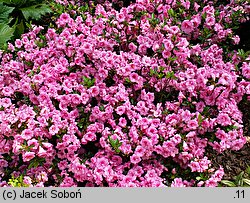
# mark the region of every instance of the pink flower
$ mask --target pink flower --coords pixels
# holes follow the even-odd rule
[[[131,73],[129,78],[131,82],[133,82],[137,83],[138,81],[138,74],[133,72],[134,73]]]
[[[150,137],[151,136],[157,133],[157,129],[155,127],[151,126],[147,129],[147,133]]]
[[[183,182],[182,179],[183,178],[176,178],[172,181],[171,186],[172,187],[186,187]]]
[[[35,157],[35,153],[33,152],[25,152],[23,155],[23,160],[24,162],[28,162],[29,161]]]
[[[227,115],[229,114],[224,113],[220,113],[217,118],[217,123],[221,124],[222,126],[226,126],[231,124],[231,120],[229,116]]]
[[[8,87],[4,87],[2,90],[2,92],[4,95],[5,96],[11,96],[14,92],[12,88]]]
[[[119,119],[119,125],[122,127],[126,127],[127,123],[126,119],[122,117],[120,118]]]
[[[50,134],[53,135],[57,134],[59,131],[60,130],[57,125],[52,125],[49,129]]]
[[[87,54],[91,54],[93,51],[93,45],[92,45],[89,43],[84,43],[83,48],[85,53]]]
[[[23,139],[28,140],[32,138],[33,136],[33,132],[29,129],[25,129],[24,131],[23,129],[22,135]]]
[[[248,79],[250,79],[250,64],[248,64],[245,62],[243,62],[242,69],[243,76],[244,76]]]
[[[39,145],[39,150],[37,154],[39,157],[46,158],[44,157],[48,156],[47,151],[45,150],[40,146]]]
[[[29,139],[27,143],[29,147],[30,146],[33,145],[33,148],[31,149],[37,149],[39,145],[38,141],[35,139],[31,139],[30,141]]]
[[[10,104],[12,104],[10,99],[8,98],[4,98],[0,99],[0,106],[4,106],[2,107],[7,108],[10,106],[12,105]]]
[[[96,166],[100,168],[103,168],[108,166],[109,164],[109,160],[107,158],[103,157],[102,158],[98,158],[96,162]]]
[[[99,87],[98,86],[94,86],[88,89],[88,93],[93,97],[96,97],[99,93]]]
[[[170,27],[169,27],[168,31],[172,34],[176,35],[176,34],[180,32],[180,30],[178,26],[172,26]]]
[[[234,35],[236,36],[232,37],[233,42],[235,45],[239,44],[240,40],[240,37],[238,35]]]
[[[139,146],[136,147],[135,151],[136,155],[140,156],[141,158],[143,156],[146,151],[147,150],[143,147],[139,145]]]
[[[89,95],[86,93],[82,93],[81,95],[81,99],[83,104],[87,104],[87,103],[89,100]]]
[[[165,50],[167,51],[171,51],[174,47],[173,43],[171,42],[172,41],[167,39],[163,41]]]
[[[124,114],[126,109],[125,108],[124,106],[118,106],[115,111],[116,111],[117,114],[120,115]]]
[[[77,185],[74,183],[74,179],[70,177],[65,177],[63,181],[60,185],[60,187],[74,187]]]
[[[157,52],[158,51],[160,47],[158,43],[154,43],[152,48],[154,52]]]
[[[205,106],[204,102],[200,101],[201,102],[197,102],[196,105],[196,109],[198,112],[202,112]]]
[[[205,181],[205,187],[217,187],[218,184],[216,180],[212,178],[211,178]]]
[[[116,17],[118,22],[120,22],[120,23],[124,21],[125,19],[125,17],[123,13],[118,13],[118,15]]]
[[[219,169],[215,171],[214,175],[212,176],[215,180],[219,182],[220,181],[221,181],[224,175],[224,170],[220,165],[220,168]]]
[[[149,138],[143,137],[140,142],[142,147],[148,149],[152,147],[152,143],[151,140],[147,139]]]
[[[95,133],[89,132],[84,135],[85,140],[90,141],[95,141],[97,138]]]
[[[140,46],[139,44],[138,52],[143,55],[147,53],[147,46],[145,44],[141,44]]]
[[[141,160],[140,156],[139,156],[135,154],[133,154],[130,158],[131,163],[136,164],[140,162]]]
[[[187,125],[188,127],[189,128],[193,130],[197,129],[198,125],[198,122],[195,120],[190,120]]]
[[[0,159],[0,168],[7,167],[8,166],[8,162],[6,160],[2,159]]]
[[[162,54],[163,58],[169,58],[171,56],[171,52],[166,50],[163,50]]]
[[[62,162],[61,160],[58,164],[58,168],[61,170],[63,170],[67,168],[68,166],[68,161],[64,160]]]
[[[23,183],[25,183],[27,185],[31,186],[32,184],[32,179],[28,176],[24,176],[23,179]]]
[[[200,181],[197,183],[197,187],[202,187],[203,186],[205,182],[204,181]]]
[[[134,53],[137,49],[137,46],[135,44],[131,42],[132,43],[129,43],[128,49],[129,47],[130,51]]]
[[[22,46],[22,41],[20,39],[16,39],[15,41],[15,45],[17,48],[21,48]]]
[[[206,18],[206,25],[211,26],[213,26],[215,23],[216,22],[214,17],[212,16],[210,16]]]
[[[228,74],[227,73],[223,73],[220,78],[218,82],[218,84],[226,85],[230,85],[232,82],[232,77]]]
[[[71,96],[71,100],[73,104],[77,105],[81,103],[81,96],[77,94],[72,94]]]
[[[181,25],[181,27],[182,31],[183,31],[188,34],[190,34],[193,30],[194,29],[193,24],[192,22],[188,20],[184,20]]]

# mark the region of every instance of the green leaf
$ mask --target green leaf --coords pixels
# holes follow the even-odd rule
[[[28,185],[23,182],[23,175],[19,175],[21,176],[15,178],[12,174],[12,178],[9,179],[8,184],[12,185],[12,187],[28,187]]]
[[[205,114],[209,113],[210,108],[211,107],[208,106],[204,107],[204,108],[202,113]]]
[[[196,177],[196,181],[197,179],[198,181],[203,179],[200,177]]]
[[[164,115],[171,113],[169,112],[168,109],[166,109],[161,113]]]
[[[0,2],[0,23],[8,23],[10,18],[9,19],[9,15],[14,9],[14,7],[11,7],[3,5],[4,4]]]
[[[168,10],[168,13],[170,17],[173,17],[175,14],[174,10],[172,8]]]
[[[60,139],[62,136],[63,135],[56,134],[56,137]]]
[[[27,0],[0,0],[1,3],[5,3],[5,4],[17,7],[21,6],[27,3]]]
[[[250,177],[250,166],[248,166],[246,170],[246,172]]]
[[[243,178],[243,180],[242,178],[243,182],[250,186],[250,180],[249,179]]]
[[[83,12],[87,12],[89,8],[88,4],[86,2],[85,5],[80,7],[80,11]]]
[[[154,19],[155,18],[155,14],[153,12],[151,18]]]
[[[88,88],[92,87],[93,86],[95,82],[95,78],[92,79],[84,76],[83,77],[82,76],[83,80],[82,84]]]
[[[158,73],[154,70],[155,69],[150,68],[150,76],[152,76]]]
[[[44,4],[39,4],[41,5],[35,5],[27,7],[21,8],[20,9],[26,20],[29,20],[29,18],[36,20],[38,20],[44,15],[47,13],[53,12],[52,11],[49,6]]]
[[[9,4],[11,3],[11,0],[0,0],[0,3],[4,3]]]
[[[159,79],[162,79],[164,77],[164,73],[159,73],[158,76]]]
[[[130,98],[130,102],[133,106],[135,104],[135,100],[132,98]]]
[[[231,181],[227,180],[222,180],[221,183],[223,183],[223,184],[228,186],[231,187],[236,187],[235,183]]]
[[[11,27],[5,24],[1,23],[0,24],[0,48],[9,40],[10,40],[14,33],[15,29],[14,27]]]
[[[34,167],[34,168],[38,166],[37,162],[33,162],[35,161],[32,162],[29,164],[28,169],[30,169]]]
[[[178,57],[169,57],[168,60],[173,61],[177,60]]]
[[[125,82],[129,84],[133,83],[132,82],[129,78],[125,78]]]
[[[219,16],[220,14],[220,10],[216,10],[215,12],[215,16]]]
[[[240,174],[235,177],[235,181],[238,186],[242,186],[243,184],[243,179],[242,181],[244,173],[244,172],[243,170]]]
[[[166,68],[161,66],[159,67],[160,71],[164,71],[165,69]]]
[[[100,106],[99,107],[100,111],[103,111],[101,112],[105,111],[105,107],[102,105]]]
[[[16,25],[16,28],[14,34],[15,38],[20,38],[22,34],[23,34],[25,29],[24,24],[22,19],[20,23]]]
[[[43,165],[44,161],[45,163],[45,158],[40,158],[37,157],[33,158],[30,162],[29,167],[28,165],[28,169],[35,168],[40,165]]]
[[[201,124],[203,120],[202,115],[200,113],[198,116],[198,125],[202,125]]]
[[[202,19],[204,19],[205,21],[207,14],[205,13],[202,14]]]
[[[118,140],[119,139],[114,140],[110,137],[112,136],[108,136],[108,139],[112,147],[115,151],[116,153],[120,153],[120,149],[119,148],[122,144],[123,143]]]
[[[169,71],[171,72],[167,72],[165,77],[167,78],[165,79],[177,79],[177,77],[175,76],[173,71]]]
[[[115,145],[115,141],[110,137],[112,136],[108,136],[109,141],[112,147],[113,146]]]
[[[184,13],[184,9],[178,8],[180,9],[178,9],[180,14],[183,14]]]

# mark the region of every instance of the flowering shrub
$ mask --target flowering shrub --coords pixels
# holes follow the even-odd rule
[[[0,80],[0,185],[44,186],[59,186],[63,187],[78,186],[142,187],[155,187],[170,186],[177,187],[198,186],[215,187],[224,175],[223,168],[215,168],[207,155],[207,150],[213,150],[219,153],[229,149],[238,151],[246,142],[243,132],[242,114],[237,105],[243,100],[249,99],[250,89],[250,66],[248,53],[232,51],[225,45],[239,43],[239,37],[234,35],[232,29],[236,25],[235,18],[242,22],[248,20],[249,5],[245,2],[232,1],[226,5],[218,5],[214,2],[200,1],[138,0],[119,11],[115,10],[107,0],[103,5],[94,3],[92,8],[82,4],[78,12],[63,12],[56,22],[56,26],[44,31],[42,27],[34,26],[32,30],[8,46],[8,51],[1,53]]]

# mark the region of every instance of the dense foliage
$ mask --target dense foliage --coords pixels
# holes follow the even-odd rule
[[[0,186],[94,186],[127,187],[198,186],[215,187],[221,180],[224,173],[222,167],[216,169],[207,156],[207,149],[220,153],[226,150],[240,150],[246,142],[243,132],[242,114],[237,104],[250,100],[250,55],[243,50],[235,51],[232,46],[239,44],[240,38],[233,33],[240,23],[249,20],[250,5],[245,1],[231,1],[221,5],[217,1],[159,0],[139,0],[121,8],[117,5],[117,1],[94,2],[76,1],[58,1],[51,3],[53,12],[59,14],[55,24],[51,23],[49,29],[34,25],[31,30],[13,43],[8,43],[8,49],[1,53],[0,80]]]
[[[51,12],[51,11],[50,7],[46,4],[44,0],[0,0],[0,37],[1,35],[0,42],[0,48],[3,48],[5,43],[9,40],[18,38],[28,29],[30,22],[30,20],[40,20],[42,17],[44,15]]]

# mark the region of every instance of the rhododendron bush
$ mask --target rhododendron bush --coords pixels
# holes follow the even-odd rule
[[[73,11],[67,10],[58,17],[54,26],[45,29],[40,26],[34,26],[29,33],[23,34],[21,39],[17,39],[13,44],[9,43],[7,50],[1,52],[0,85],[0,186],[10,186],[19,181],[21,186],[94,186],[127,187],[198,186],[215,187],[223,177],[224,172],[222,167],[215,167],[207,155],[208,150],[220,153],[226,150],[240,150],[246,142],[243,132],[242,112],[238,108],[239,102],[250,99],[250,59],[247,53],[238,52],[230,48],[239,43],[239,36],[234,35],[233,28],[242,22],[249,20],[250,5],[244,1],[233,1],[221,6],[215,1],[138,0],[125,7],[116,10],[111,6],[118,1],[93,2],[90,6],[82,1],[56,1],[64,5],[75,4]]]

